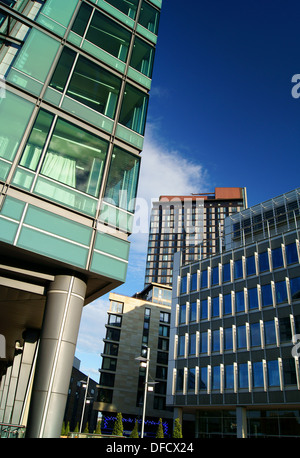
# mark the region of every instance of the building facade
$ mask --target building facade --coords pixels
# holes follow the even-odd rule
[[[156,42],[161,0],[95,0],[91,1],[75,0],[0,0],[0,241],[2,254],[0,288],[2,300],[0,306],[0,324],[1,342],[6,341],[1,355],[1,387],[0,422],[19,424],[26,421],[28,437],[50,437],[59,435],[71,372],[82,307],[125,281],[129,249],[128,237],[132,229],[136,193]],[[33,369],[33,361],[37,364],[28,418],[23,405],[33,378],[30,370],[24,369],[24,380],[14,378],[26,361]],[[59,374],[63,369],[65,376],[63,381]],[[18,395],[17,383],[22,384]]]
[[[145,285],[154,282],[170,285],[172,284],[172,277],[173,255],[178,251],[182,251],[185,260],[190,261],[219,252],[220,248],[219,244],[223,233],[225,217],[243,209],[247,207],[247,198],[245,188],[216,188],[214,193],[185,196],[161,196],[158,202],[154,202],[151,215],[145,277]]]
[[[154,284],[148,286],[140,293],[132,297],[125,296],[114,293],[110,293],[110,306],[102,356],[102,363],[98,396],[98,403],[94,407],[102,413],[102,433],[111,432],[117,413],[122,412],[124,429],[128,435],[132,430],[137,419],[140,431],[143,409],[146,375],[146,369],[140,366],[138,357],[147,358],[147,348],[151,348],[148,381],[154,392],[148,392],[145,415],[145,436],[155,435],[158,425],[159,418],[162,417],[165,435],[170,435],[172,431],[172,409],[166,407],[167,374],[170,322],[171,296],[171,288],[160,285]]]
[[[223,253],[189,264],[181,262],[179,252],[175,256],[167,404],[181,409],[182,413],[194,414],[196,437],[236,436],[241,437],[271,437],[300,436],[300,387],[299,356],[297,342],[300,338],[300,300],[299,230],[300,188],[226,218],[225,231],[226,244]]]

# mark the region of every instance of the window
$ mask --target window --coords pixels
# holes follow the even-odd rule
[[[256,273],[256,267],[255,256],[253,255],[246,258],[246,271],[248,276],[257,274]]]
[[[276,344],[276,335],[274,319],[269,321],[265,321],[264,324],[264,329],[265,341],[266,345],[271,344]]]
[[[212,350],[213,352],[220,351],[220,331],[218,328],[217,330],[213,330],[212,335]]]
[[[184,374],[184,370],[182,369],[178,369],[177,373],[176,388],[177,391],[181,391],[183,390]]]
[[[111,403],[112,403],[113,391],[113,390],[106,389],[100,388],[98,392],[98,402]]]
[[[243,270],[242,259],[241,259],[234,262],[234,278],[237,279],[242,278],[243,276]]]
[[[130,66],[138,71],[143,74],[150,78],[152,77],[152,73],[154,57],[154,48],[139,38],[135,37],[134,45],[130,62]]]
[[[181,285],[180,294],[186,294],[187,290],[187,277],[185,276],[183,277],[181,277]]]
[[[189,312],[189,321],[191,322],[196,321],[197,317],[197,304],[196,302],[192,302],[190,305]]]
[[[196,334],[194,333],[189,335],[189,355],[195,355],[196,353]]]
[[[159,338],[158,341],[158,349],[166,351],[170,350],[169,349],[169,340],[167,339]]]
[[[195,368],[189,368],[188,373],[188,389],[190,390],[194,390],[195,388]]]
[[[235,294],[236,312],[240,312],[245,311],[245,302],[244,291],[236,291]]]
[[[230,263],[227,263],[223,265],[222,278],[223,282],[227,282],[231,281],[230,267]]]
[[[286,245],[285,248],[287,264],[291,264],[294,263],[299,262],[297,248],[295,241],[294,243]]]
[[[179,314],[179,324],[185,324],[186,322],[186,304],[182,304],[184,305],[180,305]]]
[[[297,384],[297,380],[295,364],[295,359],[293,358],[287,358],[289,359],[284,359],[282,360],[283,368],[283,372],[284,384],[287,385],[295,385]]]
[[[104,200],[112,204],[129,212],[134,212],[135,206],[135,199],[137,190],[138,178],[140,162],[140,158],[117,147],[114,147],[108,177],[104,198]]]
[[[229,294],[225,294],[223,297],[223,313],[224,315],[228,314],[232,314],[231,294],[231,293]]]
[[[282,282],[277,282],[275,283],[275,287],[276,303],[279,304],[287,301],[287,293],[286,282],[284,281],[280,281]]]
[[[139,0],[132,0],[129,2],[122,0],[106,0],[107,2],[128,16],[133,19],[135,19],[136,12]]]
[[[185,336],[183,335],[184,336],[179,336],[178,339],[178,349],[177,356],[184,356],[185,354]]]
[[[212,298],[212,316],[214,317],[218,317],[220,315],[220,311],[219,296]]]
[[[225,328],[224,331],[224,350],[232,350],[233,348],[233,338],[232,329],[231,327],[229,328]]]
[[[269,260],[268,253],[267,251],[259,254],[259,268],[260,272],[264,272],[269,270]]]
[[[144,0],[143,0],[140,14],[138,22],[144,27],[153,33],[157,35],[159,22],[159,11],[154,8]]]
[[[120,339],[120,330],[118,329],[109,328],[107,329],[106,338],[108,340],[119,341]]]
[[[122,302],[112,301],[110,303],[110,308],[111,312],[118,313],[123,313],[123,308],[124,304]]]
[[[170,313],[166,312],[160,312],[160,322],[169,323],[170,323]]]
[[[234,368],[232,364],[230,365],[226,365],[225,368],[224,372],[225,376],[225,388],[228,389],[233,389],[234,387]]]
[[[115,374],[113,374],[102,372],[100,378],[100,385],[102,385],[112,387],[114,386],[115,376]]]
[[[200,353],[207,353],[208,347],[208,333],[205,331],[200,333]]]
[[[118,344],[110,343],[105,343],[104,350],[104,354],[105,354],[113,356],[117,356],[118,354],[118,350],[119,346]]]
[[[212,369],[212,389],[220,389],[220,366],[213,366]]]
[[[208,377],[207,367],[201,367],[200,370],[199,388],[200,389],[207,389],[207,375]]]
[[[207,288],[208,284],[208,279],[207,270],[201,272],[201,288]]]
[[[263,307],[273,305],[273,300],[272,289],[270,284],[266,284],[268,285],[263,285],[262,284],[261,289],[262,305]]]
[[[241,348],[245,348],[247,347],[246,330],[246,326],[244,325],[240,325],[242,326],[237,326],[237,346],[239,349]]]
[[[281,247],[276,248],[272,249],[272,259],[273,269],[284,266],[283,265],[283,258],[282,251]]]
[[[201,319],[207,319],[208,317],[208,303],[207,299],[203,299],[205,300],[201,300],[200,311],[201,309]]]
[[[280,384],[279,371],[278,360],[273,360],[275,361],[269,361],[267,362],[268,382],[268,386],[270,387],[275,386],[279,386]]]
[[[290,284],[291,296],[293,300],[297,300],[300,299],[300,277],[295,277],[297,278],[290,278]]]
[[[146,114],[148,103],[148,95],[142,92],[136,88],[127,83],[125,87],[124,96],[123,100],[119,119],[119,123],[140,134],[140,135],[144,135],[145,124],[146,118]]]
[[[255,388],[264,386],[263,367],[263,366],[262,362],[253,362],[252,365],[252,370],[253,380],[252,378],[253,387]]]
[[[111,371],[115,371],[116,369],[117,363],[117,359],[107,357],[103,357],[102,362],[102,369],[110,370]]]
[[[157,366],[156,369],[156,378],[162,379],[166,380],[167,379],[167,375],[168,369],[164,366]]]
[[[253,309],[258,308],[258,298],[257,289],[256,287],[254,288],[249,288],[248,291],[248,301],[249,309]]]
[[[165,352],[158,351],[157,354],[157,363],[162,364],[163,364],[167,365],[168,363],[168,354],[169,353]]]
[[[291,326],[290,317],[281,317],[283,318],[279,318],[279,332],[280,342],[283,343],[287,342],[291,342],[292,338]]]
[[[250,326],[250,342],[251,346],[260,346],[261,344],[260,324],[261,323],[252,323]]]
[[[159,328],[159,336],[168,337],[169,337],[169,333],[170,329],[169,326],[161,325],[160,323]]]
[[[212,285],[216,285],[219,284],[219,267],[217,266],[218,267],[213,267],[212,272]]]
[[[74,67],[71,78],[67,86],[66,95],[102,114],[112,119],[115,117],[115,112],[120,90],[121,82],[120,78],[116,77],[106,70],[82,56],[79,56]],[[64,91],[77,54],[69,48],[64,48],[51,81],[50,86],[61,92]]]
[[[117,315],[111,314],[109,314],[108,323],[112,326],[116,326],[120,327],[122,323],[122,317]]]
[[[238,373],[239,388],[248,388],[248,364],[246,363],[242,363],[244,364],[239,364]]]

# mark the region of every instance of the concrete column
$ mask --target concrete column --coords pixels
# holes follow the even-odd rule
[[[12,366],[8,366],[6,372],[3,385],[2,395],[0,407],[0,422],[4,422],[4,416],[5,408],[7,400],[8,393],[10,380],[12,370]]]
[[[247,438],[247,423],[246,408],[244,407],[237,407],[236,410],[237,430],[237,438]]]
[[[35,359],[37,346],[38,342],[39,332],[35,330],[31,330],[27,329],[23,335],[24,341],[22,358],[18,381],[12,414],[11,421],[12,424],[19,424],[24,425],[26,422],[25,413],[29,397],[35,365]]]
[[[55,278],[48,291],[43,324],[40,341],[27,425],[26,437],[33,438],[55,438],[60,436],[68,392],[79,328],[86,290],[85,282],[73,276],[61,275]]]
[[[19,373],[21,362],[22,357],[22,353],[20,351],[16,351],[14,356],[11,374],[7,397],[4,414],[4,423],[11,423],[11,418],[14,401],[16,390]]]

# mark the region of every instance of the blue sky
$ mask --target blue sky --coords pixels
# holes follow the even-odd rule
[[[251,206],[299,187],[300,141],[300,98],[292,97],[293,75],[300,74],[300,4],[298,0],[169,0],[163,0],[163,4],[150,98],[138,196],[141,203],[136,212],[137,229],[131,238],[131,249],[126,283],[114,291],[131,296],[143,288],[147,242],[146,228],[151,207],[151,199],[156,199],[162,194],[187,194],[201,192],[213,192],[215,187],[240,186],[247,188],[248,205]],[[75,356],[82,360],[80,369],[98,381],[106,319],[109,304],[107,295],[85,307]]]

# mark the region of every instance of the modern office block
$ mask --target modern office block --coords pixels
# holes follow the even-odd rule
[[[242,437],[300,436],[300,382],[298,342],[300,338],[300,271],[299,258],[300,188],[228,217],[225,222],[225,246],[223,252],[194,263],[181,262],[180,253],[176,253],[174,263],[173,293],[169,364],[167,405],[179,408],[183,414],[194,412],[195,437],[237,436]]]
[[[1,375],[3,388],[0,405],[0,422],[27,422],[27,435],[31,437],[51,437],[59,435],[71,371],[82,307],[125,281],[129,250],[128,237],[132,230],[138,176],[160,12],[161,0],[134,0],[130,3],[124,0],[47,0],[43,1],[15,0],[0,0],[0,242],[1,246],[0,287],[1,296],[0,313]],[[15,411],[16,392],[21,393],[26,403],[32,382],[33,386],[28,420],[24,409]],[[20,353],[29,357],[25,371]],[[20,370],[23,378],[17,380],[13,374]],[[29,367],[36,368],[34,381]]]
[[[201,194],[186,196],[161,196],[158,202],[154,202],[151,214],[145,278],[145,285],[154,282],[170,285],[172,284],[172,275],[173,255],[178,251],[182,251],[185,260],[190,261],[219,252],[222,245],[222,236],[224,228],[224,218],[247,207],[246,188],[216,188],[214,193]]]
[[[100,386],[98,396],[98,402],[94,407],[102,413],[102,433],[111,432],[118,411],[122,413],[124,429],[127,434],[131,432],[137,419],[140,432],[143,411],[146,374],[146,369],[140,365],[139,357],[146,358],[148,346],[150,350],[150,357],[148,382],[153,391],[148,393],[146,403],[145,420],[145,435],[155,435],[158,425],[159,418],[163,417],[163,424],[166,435],[172,433],[172,409],[166,407],[167,366],[168,362],[171,298],[171,288],[163,285],[153,284],[147,287],[140,293],[132,297],[125,296],[114,293],[110,293],[110,306],[102,356],[102,366],[100,370]]]

